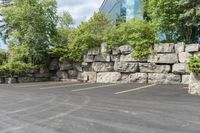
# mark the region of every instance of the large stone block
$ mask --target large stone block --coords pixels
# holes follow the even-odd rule
[[[172,43],[162,43],[160,44],[155,44],[154,46],[154,50],[158,53],[174,53],[175,51],[175,45]]]
[[[189,71],[186,63],[176,63],[178,64],[174,64],[172,68],[172,72],[176,74],[185,74],[189,73]]]
[[[140,83],[147,83],[148,76],[147,73],[134,73],[130,74],[122,74],[121,84],[122,83],[133,83],[135,82]]]
[[[77,71],[78,72],[82,72],[83,71],[81,63],[74,63],[73,65],[73,69]]]
[[[183,43],[177,43],[179,44],[175,44],[175,49],[176,53],[185,52],[185,44]]]
[[[115,62],[114,66],[114,70],[118,72],[137,72],[138,70],[138,63],[126,62]]]
[[[78,74],[78,78],[77,78],[79,81],[92,83],[96,83],[97,77],[97,73],[95,72],[83,72]]]
[[[116,83],[120,81],[121,79],[121,73],[117,72],[101,72],[103,73],[98,73],[97,76],[97,83]]]
[[[116,47],[112,49],[112,55],[119,55],[120,54],[120,50],[119,47]]]
[[[123,62],[147,62],[147,58],[143,57],[145,58],[139,59],[134,58],[132,54],[127,54],[129,55],[121,55],[120,57],[120,61]]]
[[[57,59],[53,59],[50,63],[49,66],[49,70],[58,70],[59,68],[59,63]]]
[[[168,73],[172,70],[171,69],[170,65],[157,65],[154,63],[141,63],[140,62],[139,67],[140,72],[145,73]]]
[[[120,55],[111,55],[111,60],[112,62],[119,61],[120,61]]]
[[[190,77],[189,84],[189,88],[188,92],[193,95],[200,95],[200,74],[194,75],[195,74],[191,74]]]
[[[182,84],[189,84],[190,76],[191,75],[182,75]]]
[[[94,62],[92,65],[92,67],[93,71],[98,72],[107,72],[115,70],[113,68],[113,63],[97,62]]]
[[[165,64],[173,64],[178,63],[178,55],[176,53],[172,53],[170,54],[164,54],[150,55],[148,59],[148,62],[152,63]]]
[[[68,77],[69,77],[67,72],[65,71],[57,71],[56,75],[57,75],[58,78],[63,79],[68,79]]]
[[[89,50],[88,51],[87,55],[91,56],[94,55],[99,55],[100,53],[100,49],[98,48],[93,48]]]
[[[120,46],[119,49],[120,53],[126,55],[126,54],[130,54],[133,50],[132,46],[128,45],[122,45],[124,46]]]
[[[97,55],[96,57],[95,55],[94,61],[97,62],[111,62],[111,56],[109,55],[104,55],[106,56],[101,55]]]
[[[186,47],[185,51],[188,52],[196,52],[200,50],[200,44],[188,44],[190,45],[186,45]]]
[[[84,55],[83,61],[87,63],[89,63],[94,61],[94,56],[90,55]]]
[[[63,61],[65,62],[61,62],[60,65],[60,69],[61,71],[68,70],[72,69],[73,67],[71,63],[67,61]]]
[[[170,74],[153,73],[149,73],[148,76],[148,83],[163,84],[180,84],[181,82],[181,77],[180,75]]]
[[[76,78],[78,74],[79,73],[75,70],[69,70],[68,73],[69,78]]]
[[[192,58],[192,54],[191,54],[187,52],[182,52],[178,54],[179,62],[182,63],[188,63],[190,59],[191,56]]]

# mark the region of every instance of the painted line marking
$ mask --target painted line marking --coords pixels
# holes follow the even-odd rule
[[[56,86],[46,87],[40,88],[41,90],[52,89],[62,88],[67,87],[78,86],[82,85],[95,84],[93,83],[82,83],[78,84],[71,84],[60,86]]]
[[[45,85],[54,85],[59,84],[57,85],[62,84],[66,84],[71,82],[58,82],[56,83],[52,83],[40,84],[41,83],[37,84],[36,83],[34,84],[28,85],[16,86],[14,87],[20,88],[31,87]]]
[[[72,92],[76,92],[89,90],[101,88],[114,86],[119,85],[121,84],[108,84],[110,85],[97,86],[86,88],[78,89],[72,90]]]
[[[127,90],[114,93],[116,95],[127,93],[140,90],[143,89],[155,86],[158,84],[152,84],[150,85],[144,86],[132,89]]]

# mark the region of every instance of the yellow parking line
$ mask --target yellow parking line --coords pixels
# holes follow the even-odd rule
[[[81,83],[79,84],[73,84],[60,86],[53,86],[40,88],[41,90],[50,89],[62,88],[67,87],[78,86],[82,85],[95,84],[93,83]]]
[[[120,84],[110,84],[108,85],[100,86],[96,86],[92,87],[79,89],[73,90],[71,91],[74,92],[83,91],[95,89],[107,87],[119,85]]]
[[[141,87],[136,88],[123,91],[114,93],[116,95],[127,93],[139,90],[151,87],[156,85],[157,84],[153,84],[149,85]]]

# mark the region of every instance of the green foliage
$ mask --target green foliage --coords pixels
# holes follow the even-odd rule
[[[51,41],[51,37],[55,34],[56,30],[57,19],[56,10],[56,1],[54,0],[14,0],[13,5],[13,6],[8,7],[4,7],[2,10],[3,19],[6,24],[5,26],[1,28],[1,32],[2,36],[7,44],[13,46],[15,45],[20,47],[27,48],[25,51],[28,53],[26,57],[30,62],[30,63],[37,64],[42,64],[46,61],[45,57],[50,45]]]
[[[0,49],[0,65],[1,65],[6,61],[7,55],[5,54],[7,54],[4,50]]]
[[[133,19],[125,23],[123,23],[118,26],[114,27],[107,37],[107,42],[109,46],[110,49],[116,46],[127,44],[131,45],[134,49],[133,57],[141,58],[153,52],[149,49],[155,41],[155,31],[154,26],[150,23],[143,20],[135,19]]]
[[[200,73],[200,56],[196,57],[191,58],[189,64],[188,62],[189,70],[192,71],[194,73],[198,73],[196,74]]]
[[[24,73],[28,71],[28,70],[35,69],[35,68],[32,64],[28,63],[30,64],[27,64],[23,62],[10,60],[11,61],[9,61],[1,66],[0,67],[0,73],[3,74],[8,74],[12,77],[15,75],[19,75]]]

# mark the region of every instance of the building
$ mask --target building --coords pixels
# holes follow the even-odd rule
[[[117,22],[115,21],[119,18],[124,18],[126,20],[130,20],[132,18],[143,18],[143,16],[141,12],[141,10],[142,4],[140,0],[104,0],[100,8],[100,11],[104,13],[109,17],[112,22]]]

